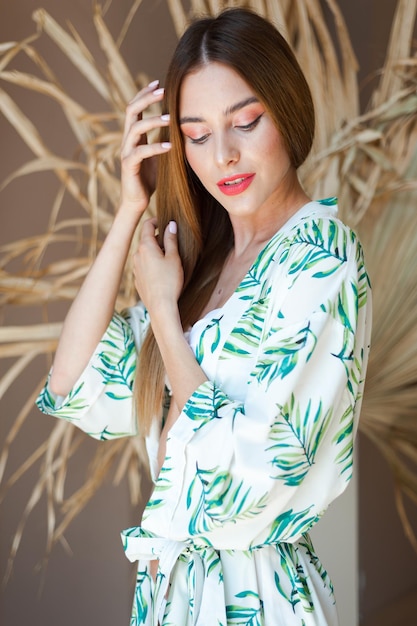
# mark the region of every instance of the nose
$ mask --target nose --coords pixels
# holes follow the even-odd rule
[[[216,138],[215,149],[215,159],[218,165],[223,166],[227,166],[238,162],[240,155],[239,149],[235,140],[227,132]]]

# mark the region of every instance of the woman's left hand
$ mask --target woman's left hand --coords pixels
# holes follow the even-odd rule
[[[170,415],[173,421],[192,394],[207,378],[197,361],[184,335],[178,307],[178,300],[183,287],[184,277],[181,259],[179,255],[175,222],[170,222],[166,228],[163,237],[163,249],[159,244],[157,237],[157,223],[154,218],[144,222],[137,252],[134,256],[134,267],[135,283],[138,293],[149,313],[153,332],[161,354],[165,369],[172,391],[172,397],[178,409]],[[167,429],[174,423],[168,420]]]
[[[179,255],[175,222],[170,222],[165,230],[163,238],[163,250],[159,245],[157,237],[157,223],[155,218],[144,221],[138,248],[134,256],[134,267],[135,285],[139,295],[151,316],[165,312],[169,313],[177,309],[177,304],[183,285],[184,277],[182,263]]]

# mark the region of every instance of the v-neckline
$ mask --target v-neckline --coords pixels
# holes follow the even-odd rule
[[[272,236],[265,244],[258,253],[239,283],[234,290],[221,306],[217,307],[208,311],[191,326],[191,329],[202,322],[212,319],[225,309],[225,308],[235,296],[237,292],[241,289],[242,284],[246,281],[249,275],[253,273],[253,269],[257,266],[261,258],[273,244],[276,238],[285,231],[291,228],[303,218],[307,206],[320,204],[320,202],[311,200],[298,209]]]

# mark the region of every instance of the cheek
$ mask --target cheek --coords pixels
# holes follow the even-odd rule
[[[286,148],[285,143],[281,135],[277,130],[275,126],[271,123],[269,129],[265,129],[262,140],[262,150],[265,156],[273,158],[274,160],[284,164],[290,162],[290,158]]]
[[[198,178],[200,179],[204,178],[204,163],[208,159],[204,159],[192,149],[185,147],[185,155],[189,165]],[[202,152],[202,150],[199,151]]]

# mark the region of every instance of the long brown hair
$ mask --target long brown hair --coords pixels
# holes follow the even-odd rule
[[[226,257],[233,245],[233,232],[227,212],[205,189],[187,163],[179,123],[180,89],[185,76],[211,62],[223,63],[236,71],[248,84],[266,107],[282,136],[293,166],[297,169],[305,160],[311,148],[314,134],[314,110],[310,91],[300,67],[287,42],[271,23],[250,10],[238,8],[226,10],[214,18],[202,18],[192,23],[179,41],[168,70],[165,88],[165,106],[171,117],[169,136],[172,146],[170,152],[160,157],[157,188],[157,217],[161,233],[171,219],[178,223],[178,244],[184,270],[184,286],[179,302],[179,309],[183,328],[187,329],[198,319],[212,292]],[[141,433],[147,433],[154,417],[160,414],[164,393],[164,365],[151,328],[150,327],[140,353],[136,385],[137,409]],[[165,128],[162,132],[162,140],[169,139]]]

